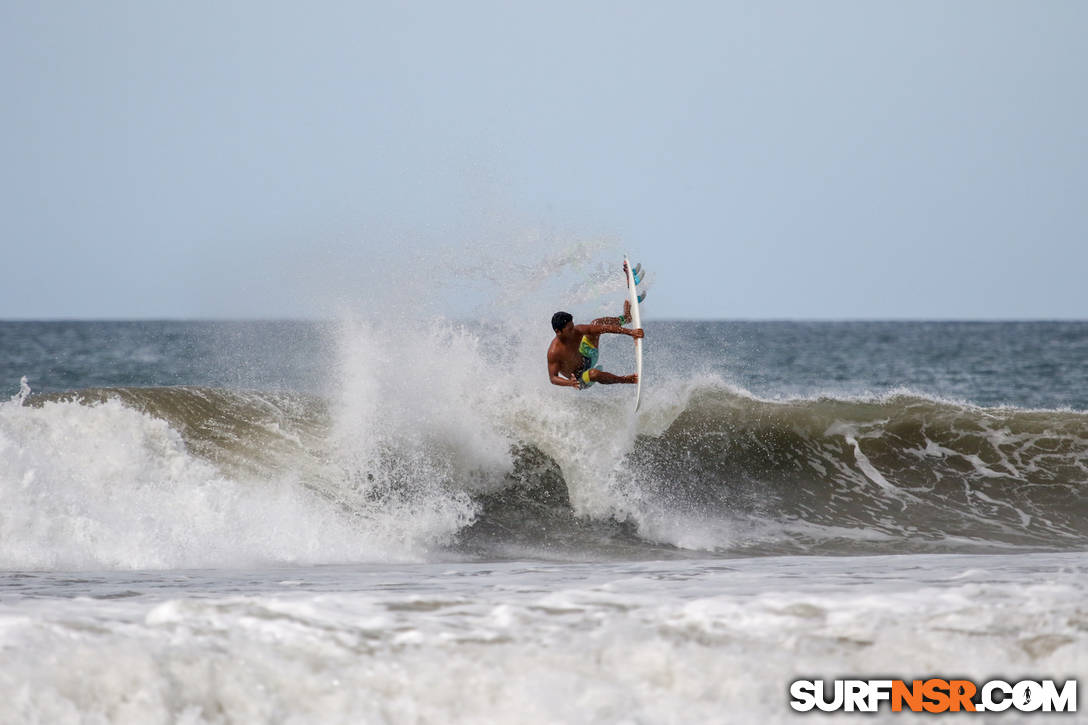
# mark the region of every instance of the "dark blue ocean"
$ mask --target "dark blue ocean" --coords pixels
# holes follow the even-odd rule
[[[647,386],[654,385],[654,374],[673,376],[708,370],[758,395],[772,398],[829,394],[875,394],[900,389],[987,406],[1088,409],[1088,321],[949,322],[879,321],[834,322],[648,321]],[[335,362],[337,324],[290,321],[132,321],[124,322],[94,321],[0,322],[0,378],[15,392],[23,374],[37,393],[97,387],[190,385],[322,392]],[[541,324],[541,346],[551,333]],[[503,363],[500,349],[495,364]]]

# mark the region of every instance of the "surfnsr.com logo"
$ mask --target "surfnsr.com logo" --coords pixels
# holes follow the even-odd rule
[[[1053,680],[1024,680],[1013,683],[1002,680],[991,680],[980,685],[968,680],[930,678],[925,680],[859,679],[837,679],[832,682],[821,680],[796,680],[790,684],[790,705],[795,711],[806,712],[816,709],[826,712],[877,712],[885,702],[893,713],[902,711],[936,713],[953,712],[1001,712],[1011,708],[1023,712],[1077,712],[1077,680],[1067,680],[1060,686]]]

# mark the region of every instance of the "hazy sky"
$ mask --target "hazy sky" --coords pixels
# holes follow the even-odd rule
[[[656,274],[652,313],[659,318],[1088,318],[1088,3],[1082,2],[457,2],[6,2],[0,3],[0,169],[0,318],[97,317],[292,317],[324,315],[337,292],[395,280],[407,267],[364,262],[459,248],[471,259],[477,239],[540,238],[555,246],[603,237],[630,251]]]

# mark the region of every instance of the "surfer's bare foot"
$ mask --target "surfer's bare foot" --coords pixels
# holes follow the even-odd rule
[[[637,384],[639,379],[638,374],[633,374],[625,377],[623,382],[630,384]]]

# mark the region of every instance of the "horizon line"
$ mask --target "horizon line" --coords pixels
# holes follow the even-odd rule
[[[826,323],[855,322],[974,323],[1075,322],[1088,322],[1088,317],[944,317],[936,318],[912,317],[685,317],[650,318],[649,323],[702,322],[777,322],[801,323],[806,322]],[[166,317],[22,317],[0,318],[0,323],[235,323],[306,323],[323,324],[334,323],[351,318],[336,317]],[[471,318],[459,316],[444,318],[454,322],[474,322],[489,321],[488,318]]]

